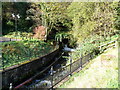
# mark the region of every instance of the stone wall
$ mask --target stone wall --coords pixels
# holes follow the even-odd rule
[[[38,70],[39,69],[44,66],[50,63],[51,61],[52,63],[54,59],[53,58],[58,54],[59,50],[58,48],[57,50],[56,50],[49,54],[39,58],[28,63],[20,65],[21,66],[17,66],[15,67],[10,69],[10,68],[6,70],[2,71],[2,84],[3,88],[9,87],[9,84],[12,83],[14,87],[16,85],[17,85],[21,82],[22,82],[27,79],[34,75],[35,75],[35,74]]]

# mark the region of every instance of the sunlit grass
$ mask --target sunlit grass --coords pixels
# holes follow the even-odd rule
[[[60,88],[118,88],[118,49],[116,48],[112,49],[111,49],[105,52],[96,58],[90,61],[90,63],[82,70],[78,73],[74,74],[70,79],[59,87]]]

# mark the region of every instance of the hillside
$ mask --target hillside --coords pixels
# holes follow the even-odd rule
[[[60,88],[118,88],[118,48],[111,48],[109,49],[102,54],[95,58],[96,59],[91,60],[89,64],[82,70],[79,72],[75,74],[66,82],[59,87]]]

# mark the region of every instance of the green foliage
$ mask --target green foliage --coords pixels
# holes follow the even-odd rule
[[[77,60],[80,58],[78,57],[84,56],[92,52],[94,52],[95,55],[101,53],[99,52],[103,52],[105,50],[106,46],[105,46],[100,49],[99,50],[98,46],[102,46],[101,45],[109,43],[111,41],[113,41],[117,39],[118,37],[118,35],[115,35],[110,38],[107,38],[105,41],[103,37],[98,37],[97,35],[95,36],[91,36],[88,38],[84,40],[84,42],[79,43],[79,44],[76,49],[78,51],[72,52],[71,53],[72,58],[73,60]]]
[[[5,37],[11,38],[24,39],[33,39],[33,35],[34,34],[25,32],[21,32],[17,31],[19,32],[11,32],[4,36]]]
[[[71,56],[74,61],[78,60],[79,58],[88,54],[96,51],[97,49],[98,51],[98,49],[95,44],[87,43],[83,43],[85,44],[80,44],[80,46],[78,46],[76,50],[78,51],[76,51],[71,53]]]
[[[55,36],[55,40],[58,42],[63,42],[64,44],[63,40],[66,39],[68,40],[68,43],[70,47],[74,47],[75,49],[76,45],[76,40],[73,36],[73,35],[68,33],[62,32],[61,33],[57,33]]]
[[[9,25],[13,26],[13,22],[9,21],[8,20],[7,25]]]
[[[42,25],[47,27],[47,31],[48,39],[52,37],[54,38],[54,37],[56,33],[60,33],[64,31],[68,31],[70,29],[68,29],[71,25],[72,24],[68,22],[70,22],[70,18],[67,17],[66,9],[69,5],[71,3],[67,2],[61,3],[54,2],[50,2],[46,3],[45,1],[45,3],[41,2],[42,3],[37,3],[41,6],[40,7],[42,14],[41,18],[42,20]]]
[[[115,29],[119,30],[119,7],[119,3],[117,2],[71,2],[63,2],[59,3],[55,2],[43,2],[33,3],[21,2],[17,3],[9,2],[11,3],[6,2],[4,3],[3,4],[3,34],[6,33],[8,33],[10,31],[15,31],[15,21],[10,14],[15,13],[15,14],[19,13],[21,17],[18,21],[18,29],[16,30],[29,32],[37,25],[42,25],[46,27],[47,27],[47,33],[48,37],[53,37],[53,39],[57,32],[58,33],[70,31],[70,33],[74,35],[74,37],[77,37],[78,44],[80,42],[90,35],[95,35],[95,34],[103,36],[104,36],[105,39],[107,36],[111,36],[110,37],[115,33]],[[23,8],[21,10],[21,7],[25,7]],[[115,20],[115,24],[114,22]]]
[[[56,34],[55,39],[56,41],[61,42],[62,42],[63,39],[70,39],[71,35],[63,32],[64,33],[60,33]]]
[[[115,32],[114,24],[114,20],[115,20],[114,16],[116,13],[116,12],[115,8],[117,7],[117,3],[107,2],[99,2],[101,3],[97,2],[74,2],[67,8],[68,10],[68,16],[73,19],[72,20],[73,25],[71,33],[75,36],[73,37],[79,37],[77,38],[78,42],[79,43],[91,35],[97,35],[101,36],[105,38],[109,36],[111,37]]]
[[[73,2],[68,8],[68,16],[72,18],[73,27],[72,28],[73,31],[71,33],[75,36],[73,37],[78,37],[80,39],[86,37],[88,34],[89,36],[90,31],[88,30],[91,30],[93,28],[94,22],[88,20],[92,19],[91,18],[94,10],[94,3],[91,3],[87,2],[89,3],[85,2],[86,3],[81,2],[77,3],[79,2]],[[88,28],[88,26],[91,26],[91,28]]]
[[[107,87],[111,88],[115,88],[118,87],[118,82],[117,78],[116,78],[109,80],[109,82],[107,83]]]
[[[29,22],[25,20],[25,19],[27,15],[26,16],[26,11],[29,5],[29,3],[23,2],[15,2],[17,3],[11,2],[2,2],[2,26],[3,32],[2,30],[3,35],[5,35],[12,31],[16,31],[15,27],[16,27],[17,24],[17,32],[18,30],[21,31],[28,31],[29,27],[30,29],[31,24],[30,20]],[[19,19],[15,18],[12,17],[13,12],[15,15],[19,14],[20,16],[20,18]]]
[[[110,40],[111,36],[115,34],[115,29],[119,29],[119,4],[118,2],[74,2],[70,3],[68,2],[64,3],[50,2],[41,2],[39,3],[4,3],[3,6],[4,11],[3,18],[7,24],[7,25],[11,26],[15,25],[14,24],[11,18],[11,10],[15,10],[13,11],[18,12],[25,18],[20,19],[18,25],[21,26],[20,30],[23,31],[24,31],[24,29],[22,30],[22,26],[21,22],[27,24],[24,19],[28,16],[30,20],[28,21],[32,22],[29,28],[31,29],[27,30],[29,29],[26,30],[27,32],[31,30],[32,30],[32,26],[34,26],[37,24],[39,24],[47,27],[47,34],[49,37],[53,37],[56,41],[61,41],[66,38],[70,39],[70,45],[72,45],[76,43],[76,39],[77,41],[78,47],[79,49],[80,45],[83,41],[85,46],[81,46],[82,47],[84,48],[83,51],[85,54],[88,51],[93,50],[91,49],[105,42],[105,40],[108,41]],[[23,34],[19,32],[17,33],[19,34],[14,34],[10,36],[15,37],[20,37],[18,38],[25,37],[29,37],[29,34]],[[27,5],[25,9],[24,10],[22,9],[24,11],[23,13],[20,9],[23,5]],[[91,40],[92,41],[88,42],[90,39],[91,38]],[[92,44],[92,45],[89,44],[93,43]],[[10,11],[9,8],[11,9]],[[10,19],[7,18],[9,17]],[[25,26],[23,26],[24,27],[25,29]],[[67,34],[70,33],[72,34]],[[93,36],[95,37],[91,37],[92,36]],[[114,22],[115,20],[115,24]]]
[[[2,57],[4,68],[14,65],[19,63],[24,62],[28,60],[30,60],[41,56],[49,53],[54,49],[51,45],[41,41],[37,40],[24,40],[26,41],[22,41],[8,42],[3,42],[1,46],[2,48]]]
[[[26,11],[27,16],[26,20],[30,21],[32,24],[31,28],[32,26],[33,28],[38,25],[42,25],[42,21],[41,17],[42,13],[40,9],[39,10],[39,6],[35,3],[29,3],[29,7]]]
[[[120,20],[120,3],[114,3],[113,6],[117,13],[116,14],[114,17],[115,17],[115,27],[117,30],[120,30],[120,22],[119,24]],[[120,32],[120,31],[119,31],[119,32]]]

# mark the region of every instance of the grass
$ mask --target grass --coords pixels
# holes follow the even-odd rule
[[[82,69],[82,70],[77,73],[74,74],[69,80],[58,87],[59,88],[118,88],[118,57],[117,53],[118,49],[116,48],[112,49],[111,49],[98,56],[98,57],[90,61],[91,62]]]

